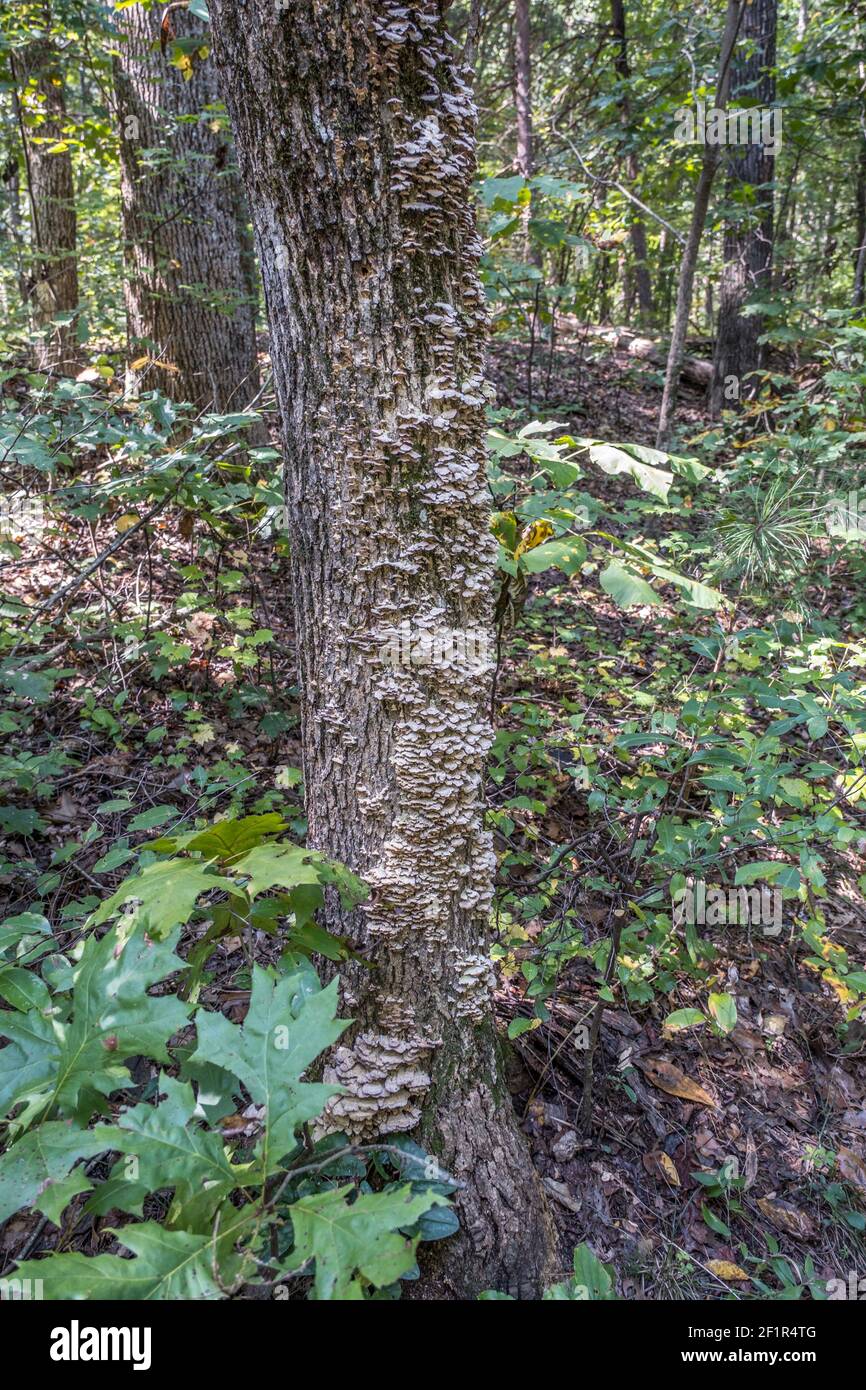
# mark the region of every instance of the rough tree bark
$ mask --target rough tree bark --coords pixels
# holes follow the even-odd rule
[[[740,401],[755,394],[756,382],[747,378],[762,364],[758,340],[764,328],[762,316],[743,314],[744,307],[753,295],[770,286],[772,267],[773,243],[773,185],[775,161],[772,152],[760,143],[750,143],[731,153],[727,181],[727,201],[737,209],[724,227],[724,264],[720,286],[720,300],[713,375],[709,396],[711,414],[716,417],[729,399],[725,394],[726,382],[735,377]],[[769,109],[774,104],[777,0],[751,0],[744,10],[739,46],[732,65],[731,98],[742,107]],[[739,193],[747,185],[754,189],[754,201],[744,204]]]
[[[64,86],[57,51],[49,36],[27,45],[12,59],[13,93],[23,148],[31,228],[31,267],[28,277],[28,292],[34,327],[42,333],[36,347],[36,362],[40,370],[67,373],[75,371],[78,357],[74,317],[79,295],[76,255],[76,212],[71,158],[68,146],[50,154],[51,146],[62,143],[66,121]],[[46,6],[44,20],[46,34],[50,33],[50,14]],[[57,316],[69,316],[65,323],[54,323]]]
[[[648,257],[645,225],[638,212],[632,211],[629,226],[629,233],[634,260],[634,269],[637,289],[640,323],[645,326],[652,322],[654,310]],[[630,79],[627,42],[625,10],[623,0],[611,0],[611,20],[616,43],[615,66],[623,87],[619,103],[620,117],[628,139],[631,112],[627,85]],[[639,179],[639,166],[636,151],[629,149],[626,162],[628,178],[634,189]]]
[[[178,8],[169,17],[179,39],[200,37],[202,50],[191,55],[193,75],[188,80],[159,48],[160,8],[133,5],[115,16],[121,33],[115,65],[115,88],[120,129],[121,185],[125,264],[125,290],[130,361],[146,360],[145,370],[128,369],[128,388],[158,389],[173,398],[220,411],[242,409],[257,392],[259,379],[256,355],[254,289],[247,252],[242,194],[227,133],[220,128],[215,106],[220,100],[215,62],[206,52],[210,39],[202,22]]]
[[[493,1023],[487,938],[495,859],[482,822],[482,769],[489,741],[490,662],[466,658],[491,631],[494,554],[485,488],[483,355],[486,327],[471,187],[474,165],[474,114],[468,78],[435,0],[290,0],[278,11],[271,0],[211,0],[215,50],[254,220],[269,316],[274,377],[283,421],[298,653],[301,668],[304,764],[311,843],[350,864],[372,885],[369,904],[348,919],[331,903],[330,922],[365,948],[375,969],[341,973],[344,1010],[356,1022],[325,1074],[346,1088],[326,1120],[361,1141],[392,1132],[414,1132],[460,1180],[461,1233],[439,1248],[437,1274],[458,1295],[492,1286],[535,1295],[548,1274],[554,1233],[501,1073]],[[383,651],[404,622],[416,641],[413,663],[390,662]],[[429,648],[437,636],[451,655],[435,660]]]
[[[719,163],[720,147],[716,144],[705,143],[688,235],[681,262],[676,304],[655,446],[662,449],[667,446],[672,425],[692,301],[696,266],[713,184]],[[727,0],[726,15],[720,51],[719,73],[715,97],[715,109],[721,112],[726,109],[730,80],[732,58],[746,0]]]

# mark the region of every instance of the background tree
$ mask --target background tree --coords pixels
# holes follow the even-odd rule
[[[490,636],[494,560],[484,479],[484,346],[486,326],[471,187],[474,170],[474,114],[468,82],[436,3],[297,3],[281,13],[267,0],[218,0],[211,10],[217,59],[255,225],[272,336],[271,350],[284,434],[297,632],[302,674],[304,768],[311,843],[351,864],[373,887],[369,905],[346,921],[335,903],[329,920],[367,951],[372,970],[357,969],[344,978],[345,1008],[356,1024],[325,1075],[347,1091],[332,1107],[331,1125],[355,1138],[415,1131],[460,1180],[461,1235],[444,1250],[444,1276],[458,1293],[490,1286],[537,1290],[549,1264],[552,1228],[499,1069],[485,943],[494,865],[489,838],[482,828],[481,769],[489,742],[490,664],[388,665],[378,653],[402,622],[428,641],[438,632]]]
[[[77,361],[75,317],[79,299],[76,253],[76,206],[67,125],[64,74],[48,4],[29,7],[29,20],[37,29],[37,37],[10,53],[13,99],[22,144],[30,219],[31,258],[26,284],[34,326],[38,331],[36,361],[41,370],[74,371]]]
[[[719,313],[710,396],[711,413],[717,416],[725,400],[725,382],[732,377],[737,380],[740,399],[756,394],[757,381],[748,379],[760,366],[761,355],[758,341],[763,329],[763,316],[743,312],[749,299],[769,289],[773,254],[774,156],[771,146],[757,141],[730,149],[726,196],[731,211],[724,230],[724,264],[720,285]],[[751,0],[746,5],[732,67],[731,98],[733,107],[767,112],[775,106],[776,0]]]
[[[631,130],[631,103],[628,95],[631,77],[629,64],[624,0],[611,0],[611,18],[615,44],[615,66],[622,85],[619,100],[625,138],[629,146],[626,162],[628,178],[634,188],[639,182],[639,164]],[[629,232],[634,260],[634,269],[640,321],[648,325],[653,319],[653,301],[645,224],[639,212],[632,209],[629,224]]]
[[[696,268],[713,185],[720,158],[720,144],[704,142],[702,155],[688,235],[681,261],[675,313],[668,356],[656,441],[657,447],[663,448],[668,442],[676,399],[692,302]],[[746,0],[728,0],[725,23],[722,37],[714,105],[716,112],[724,112],[727,106],[732,58]]]
[[[243,205],[228,133],[220,117],[216,67],[209,55],[209,36],[203,21],[184,8],[169,7],[165,20],[175,38],[167,44],[157,5],[134,4],[116,15],[120,33],[115,63],[115,87],[120,136],[121,187],[126,271],[125,286],[130,359],[144,365],[130,374],[150,388],[219,411],[243,408],[258,390],[255,332],[255,287]]]

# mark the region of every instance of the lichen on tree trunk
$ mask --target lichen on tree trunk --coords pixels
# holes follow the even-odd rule
[[[268,0],[217,0],[211,7],[217,59],[254,221],[268,309],[275,382],[283,420],[310,842],[354,867],[372,886],[370,901],[347,920],[334,902],[330,924],[351,933],[373,967],[341,971],[344,1008],[356,1024],[331,1059],[328,1076],[345,1088],[326,1121],[357,1139],[415,1131],[460,1180],[461,1233],[441,1251],[443,1277],[461,1294],[493,1284],[535,1294],[549,1271],[553,1228],[500,1075],[492,1019],[487,939],[495,858],[482,822],[482,770],[491,735],[487,717],[491,663],[466,659],[460,635],[491,633],[494,559],[485,483],[483,354],[486,324],[471,185],[474,168],[474,113],[468,81],[437,5],[297,0],[278,9]],[[423,659],[405,664],[386,658],[403,623],[408,623]],[[443,629],[455,639],[436,660],[423,658]]]

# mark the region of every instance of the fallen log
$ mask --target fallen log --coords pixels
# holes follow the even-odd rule
[[[557,317],[557,328],[570,336],[588,336],[603,341],[613,349],[650,363],[664,370],[667,360],[667,350],[666,346],[626,328],[583,324],[573,315],[562,314]],[[681,375],[683,380],[700,389],[708,388],[712,375],[712,362],[686,354],[683,360]]]

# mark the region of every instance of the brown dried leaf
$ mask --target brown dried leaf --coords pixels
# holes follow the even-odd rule
[[[766,1218],[780,1230],[797,1238],[807,1240],[813,1238],[816,1233],[814,1225],[807,1214],[786,1203],[766,1197],[758,1199],[757,1205]]]
[[[755,1182],[758,1170],[758,1158],[756,1146],[751,1132],[748,1132],[746,1140],[746,1148],[744,1170],[744,1190],[748,1190]]]
[[[837,1160],[839,1175],[848,1183],[857,1189],[861,1196],[866,1196],[866,1165],[861,1157],[852,1150],[846,1147],[840,1147],[837,1154]]]
[[[680,1177],[675,1165],[668,1154],[660,1150],[654,1150],[645,1153],[642,1159],[643,1165],[648,1173],[674,1187],[680,1187],[681,1183]]]
[[[716,1102],[703,1087],[688,1077],[677,1067],[663,1058],[649,1058],[639,1064],[649,1082],[658,1088],[676,1097],[712,1108],[716,1108]]]

